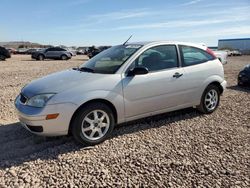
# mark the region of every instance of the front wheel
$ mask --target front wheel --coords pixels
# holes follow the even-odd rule
[[[37,60],[42,61],[43,61],[45,57],[43,56],[45,55],[40,54],[39,56],[38,54]]]
[[[202,113],[209,114],[215,111],[217,108],[219,104],[220,100],[220,92],[218,87],[214,85],[209,85],[205,90],[202,96],[200,104],[198,107],[198,110],[202,112]]]
[[[114,116],[111,109],[106,105],[102,103],[90,103],[82,108],[76,115],[74,119],[73,119],[71,131],[74,138],[79,142],[85,145],[95,145],[100,143],[107,139],[110,135],[114,127],[115,122],[114,117]]]

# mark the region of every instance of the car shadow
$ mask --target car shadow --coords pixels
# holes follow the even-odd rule
[[[26,130],[18,123],[11,124],[5,125],[0,126],[0,169],[9,168],[13,166],[18,166],[30,161],[39,160],[43,160],[58,159],[59,154],[63,154],[76,151],[92,149],[94,147],[85,147],[75,142],[72,136],[52,137],[50,138],[46,137],[42,137],[32,134]],[[198,111],[192,108],[181,110],[154,116],[138,120],[132,122],[126,123],[116,126],[110,139],[120,136],[140,131],[158,127],[165,126],[173,122],[177,122],[182,120],[189,119],[202,115]]]
[[[235,86],[230,86],[226,88],[228,89],[238,91],[249,93],[250,93],[250,87],[245,87],[247,86],[241,87],[243,86],[233,85]]]

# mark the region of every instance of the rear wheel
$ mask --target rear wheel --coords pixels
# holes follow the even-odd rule
[[[61,60],[67,60],[69,58],[65,55],[62,55],[61,58]]]
[[[3,55],[0,55],[0,60],[3,61],[7,58]]]
[[[209,85],[205,90],[202,96],[202,97],[199,107],[198,105],[198,110],[202,112],[202,113],[209,114],[215,111],[217,108],[219,104],[220,100],[220,93],[219,88],[215,85]]]
[[[107,139],[110,135],[114,127],[115,122],[114,117],[114,116],[111,109],[106,105],[102,103],[91,103],[85,106],[78,112],[73,120],[71,130],[73,137],[79,142],[85,145],[95,145],[100,143]]]

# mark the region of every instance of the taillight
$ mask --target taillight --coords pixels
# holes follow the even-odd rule
[[[215,58],[217,58],[214,53],[211,49],[207,48],[206,51],[208,53],[214,57]]]

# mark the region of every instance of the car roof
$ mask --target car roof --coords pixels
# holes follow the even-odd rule
[[[199,48],[204,49],[204,50],[208,48],[207,47],[205,44],[200,44],[187,42],[171,41],[166,41],[162,40],[164,41],[149,41],[135,42],[127,43],[127,45],[140,45],[144,46],[151,45],[156,45],[171,44],[182,45],[191,46]]]

